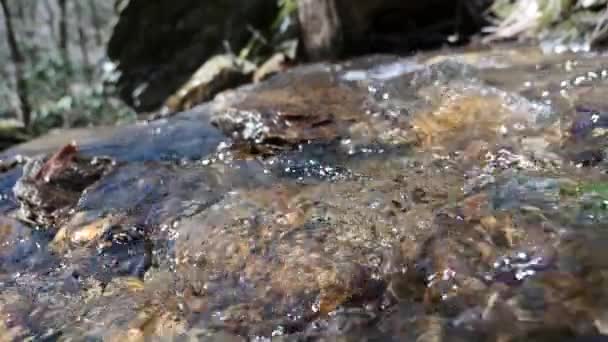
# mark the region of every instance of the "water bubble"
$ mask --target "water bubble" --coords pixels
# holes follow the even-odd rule
[[[284,326],[278,326],[272,331],[271,335],[272,337],[279,336],[283,336],[285,334],[286,330]]]
[[[584,76],[578,76],[580,77],[576,77],[573,83],[577,86],[582,84],[582,83],[586,81],[586,77]]]
[[[573,70],[575,63],[571,60],[567,60],[564,66],[564,67],[567,72],[569,72]]]

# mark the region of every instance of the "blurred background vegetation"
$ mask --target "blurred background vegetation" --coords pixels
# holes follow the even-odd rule
[[[492,25],[484,31],[491,33],[487,40],[512,39],[534,39],[549,46],[567,46],[585,50],[603,45],[608,37],[608,15],[607,0],[494,0],[490,8]]]
[[[114,35],[124,35],[143,25],[127,15],[130,7],[135,14],[143,8],[167,2],[169,6],[179,7],[184,1],[72,0],[0,0],[2,7],[0,18],[0,87],[0,149],[4,146],[44,133],[53,128],[120,124],[136,120],[138,108],[125,94],[124,88],[130,91],[139,87],[120,87],[121,71],[116,68],[116,59],[125,61],[126,56],[115,58],[114,63],[108,56],[108,45]],[[501,40],[533,40],[551,48],[588,49],[602,45],[608,37],[608,0],[434,0],[428,3],[445,3],[452,7],[456,3],[466,11],[479,29],[466,33],[483,37],[482,41],[488,44]],[[318,8],[335,9],[330,5],[341,0],[267,0],[276,8],[268,27],[256,27],[244,22],[247,39],[233,40],[229,37],[236,29],[212,31],[224,44],[207,52],[185,71],[190,75],[214,53],[229,52],[241,60],[246,60],[259,68],[275,54],[282,52],[291,63],[302,60],[307,56],[296,49],[301,47],[302,15],[298,16],[298,7]],[[384,32],[409,21],[397,17],[370,18],[372,28]],[[411,40],[417,35],[402,35],[413,31],[419,36],[428,36],[430,28],[423,25],[419,31],[409,26],[385,35],[394,41]],[[433,18],[437,8],[434,4],[425,20],[433,22],[428,27],[446,27],[440,21],[461,22],[460,12],[448,12],[447,17]],[[355,0],[347,3],[348,11],[371,13],[369,2]],[[183,24],[180,18],[187,17],[188,7],[173,16],[170,22],[175,30]],[[362,15],[350,13],[357,21],[343,21],[342,26],[360,26]],[[135,69],[133,75],[154,74],[154,70],[147,65],[143,70]],[[375,11],[385,3],[394,5],[395,1],[383,0],[374,3]],[[414,51],[424,44],[416,43],[407,45],[407,51]],[[344,54],[330,54],[342,58],[356,54],[357,48]],[[351,37],[351,44],[367,44],[362,40]],[[130,49],[133,42],[126,41],[119,49]],[[347,34],[356,31],[354,27],[341,27]],[[172,81],[182,85],[187,78],[182,77]],[[205,26],[205,21],[194,20],[194,25]],[[116,24],[122,18],[129,23],[121,26]],[[162,57],[167,52],[159,48],[158,55]],[[167,92],[175,92],[177,87],[173,84]],[[395,12],[398,16],[409,16],[406,12]],[[167,69],[165,74],[172,75],[174,69]],[[238,4],[238,1],[229,1],[224,4]],[[141,44],[154,45],[144,39]],[[378,25],[379,20],[390,23]],[[144,55],[150,55],[149,51],[142,50]],[[338,7],[337,19],[342,15]],[[221,2],[207,1],[208,5]],[[169,62],[182,63],[169,58]],[[235,5],[231,11],[240,10]],[[237,25],[241,17],[235,17]]]
[[[113,65],[106,57],[105,47],[114,23],[118,16],[112,1],[82,0],[75,1],[63,0],[2,0],[2,15],[0,19],[0,73],[0,117],[3,131],[19,128],[24,136],[41,134],[54,127],[76,127],[115,123],[134,120],[135,113],[114,95],[113,82],[116,77]]]

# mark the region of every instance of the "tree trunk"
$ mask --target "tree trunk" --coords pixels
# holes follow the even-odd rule
[[[90,13],[91,11],[92,22],[95,32],[95,41],[97,45],[97,46],[101,46],[103,43],[102,31],[101,22],[95,1],[96,0],[90,0],[88,1]]]
[[[55,23],[55,12],[49,0],[44,0],[43,3],[47,12],[48,16],[47,23],[49,30],[51,39],[56,42],[57,40],[56,36]]]
[[[90,60],[88,52],[88,43],[84,27],[84,21],[82,8],[79,0],[76,0],[74,4],[75,13],[77,17],[77,21],[79,44],[81,50],[83,67],[86,75],[89,80],[90,78]]]
[[[300,23],[302,40],[304,48],[307,58],[312,60],[335,59],[339,57],[343,46],[343,33],[336,0],[298,0],[298,14]]]
[[[5,18],[5,28],[12,60],[15,67],[15,73],[17,92],[21,106],[22,121],[25,127],[29,127],[31,123],[31,106],[29,101],[29,97],[27,84],[24,78],[22,66],[23,66],[24,59],[18,45],[12,23],[12,19],[6,0],[0,0],[0,4]]]
[[[59,29],[59,49],[66,67],[69,74],[71,70],[71,65],[69,53],[68,39],[67,6],[67,0],[58,0],[59,10],[60,8]]]
[[[38,9],[39,1],[34,1],[31,5],[29,11],[29,20],[31,23],[36,22],[37,17],[38,13]]]
[[[26,0],[19,0],[21,1],[17,1],[17,15],[19,19],[23,22],[25,22],[25,14],[24,1]]]

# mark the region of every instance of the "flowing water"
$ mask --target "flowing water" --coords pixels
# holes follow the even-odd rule
[[[0,340],[233,341],[557,341],[600,341],[608,329],[608,57],[598,53],[544,54],[533,48],[498,47],[492,50],[425,55],[411,57],[371,56],[334,65],[318,64],[298,67],[262,83],[223,93],[211,102],[172,117],[125,127],[61,131],[3,152],[0,168]]]

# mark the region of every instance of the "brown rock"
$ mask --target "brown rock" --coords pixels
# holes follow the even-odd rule
[[[229,54],[213,56],[203,64],[181,88],[167,99],[162,110],[162,114],[168,114],[177,112],[187,110],[198,104],[209,100],[220,91],[237,86],[249,80],[254,67],[250,62],[238,58]]]
[[[112,166],[112,160],[102,158],[94,159],[78,156],[75,145],[71,144],[61,149],[49,158],[44,157],[37,157],[30,160],[23,168],[23,175],[15,185],[13,189],[14,194],[21,206],[20,214],[22,219],[31,221],[44,226],[53,226],[62,215],[75,204],[84,190],[102,177]]]

